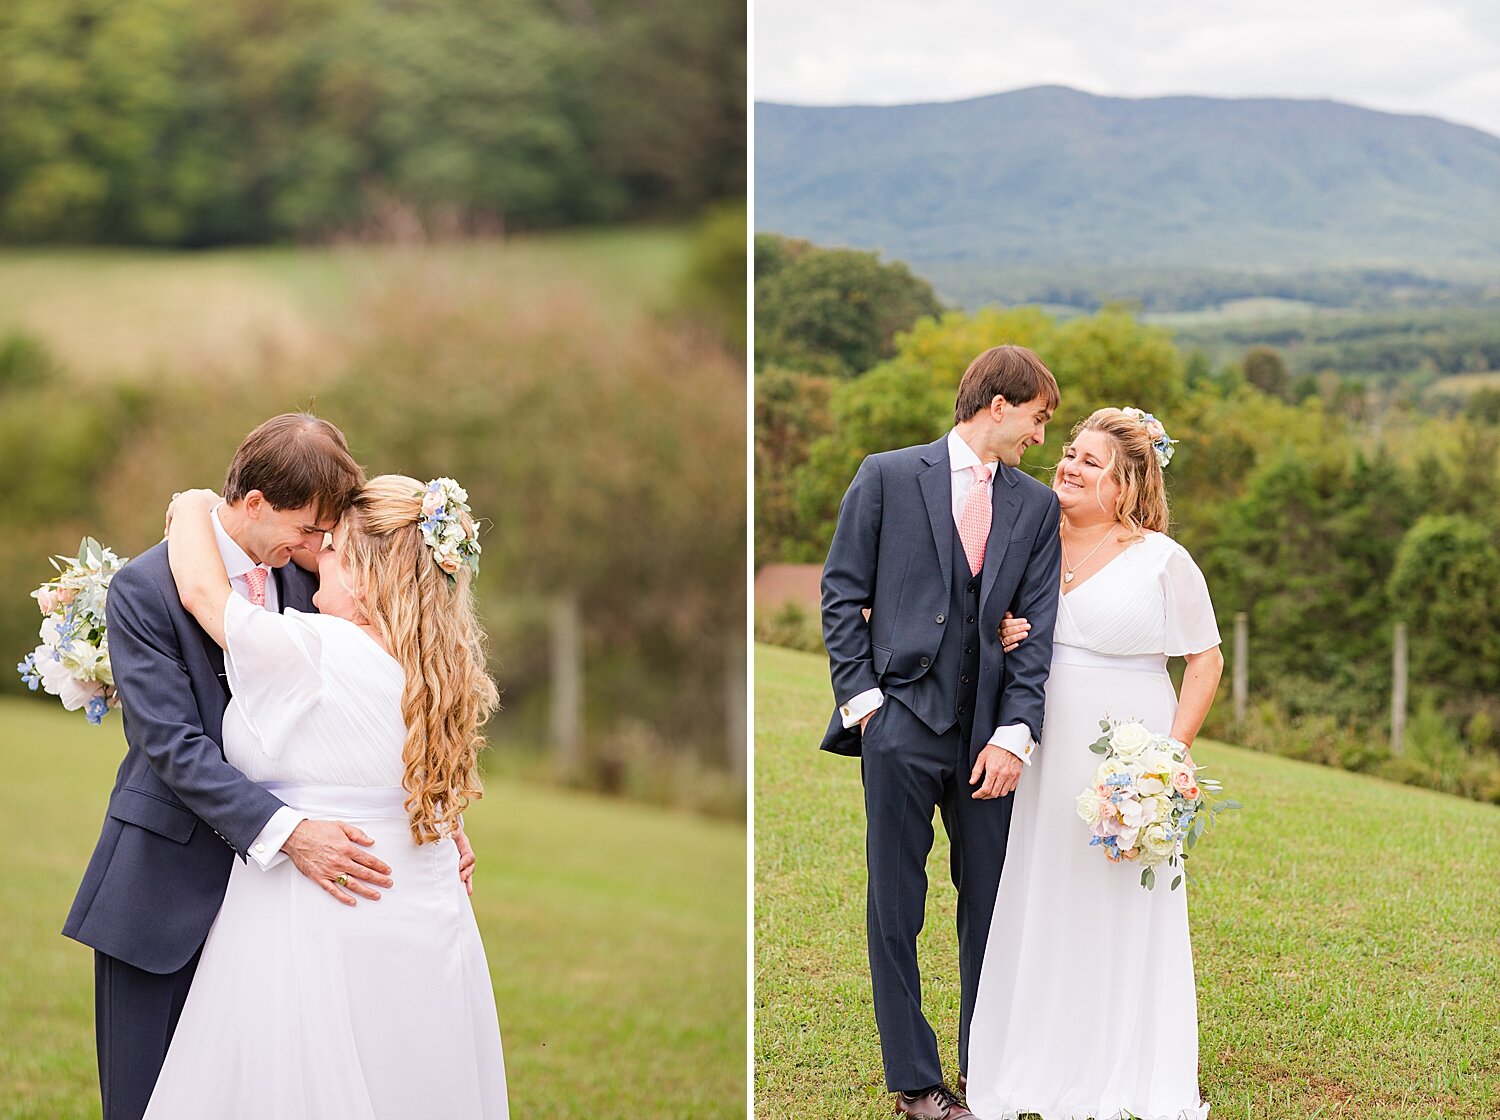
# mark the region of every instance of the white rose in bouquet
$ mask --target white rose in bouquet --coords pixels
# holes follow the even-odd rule
[[[1142,763],[1147,772],[1155,774],[1170,774],[1171,769],[1176,763],[1173,754],[1173,749],[1168,741],[1156,740],[1151,748],[1146,751],[1142,758]]]
[[[1116,754],[1126,761],[1133,762],[1139,761],[1153,743],[1155,737],[1138,721],[1130,721],[1115,728],[1110,738],[1110,745]]]
[[[1165,826],[1159,823],[1154,823],[1145,828],[1139,835],[1140,844],[1149,856],[1156,857],[1156,863],[1172,854],[1176,846]]]
[[[1098,794],[1092,790],[1085,790],[1077,796],[1077,813],[1087,823],[1091,825],[1098,823],[1101,818],[1101,800]]]

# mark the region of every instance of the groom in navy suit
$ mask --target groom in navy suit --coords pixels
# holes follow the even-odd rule
[[[936,1038],[922,1011],[916,938],[923,924],[934,809],[940,810],[951,844],[960,958],[961,1004],[959,1039],[960,1089],[968,1067],[968,1031],[1005,853],[1013,792],[1040,736],[1057,603],[1060,550],[1058,501],[1049,488],[1016,469],[1026,448],[1041,442],[1060,397],[1056,381],[1034,352],[1018,346],[999,346],[972,361],[958,389],[954,429],[934,443],[871,455],[862,463],[843,500],[822,579],[823,628],[837,706],[821,748],[861,757],[867,824],[867,930],[875,1009],[888,1090],[896,1094],[897,1115],[952,1120],[972,1115],[945,1083]],[[1003,651],[997,629],[1007,610],[1032,621],[1031,636],[1010,654]]]
[[[336,876],[348,876],[346,890],[371,899],[379,897],[367,884],[389,886],[388,867],[362,847],[370,838],[340,822],[307,820],[224,761],[220,726],[229,698],[222,651],[184,610],[176,592],[163,541],[116,572],[107,599],[109,649],[129,746],[110,797],[104,827],[62,932],[95,949],[97,1046],[104,1120],[138,1120],[146,1108],[195,970],[198,956],[224,895],[233,858],[250,859],[266,870],[287,858],[332,894]],[[288,561],[297,549],[318,550],[365,480],[337,427],[307,414],[288,414],[272,418],[249,435],[236,453],[213,523],[234,591],[269,609],[311,611],[317,579]]]

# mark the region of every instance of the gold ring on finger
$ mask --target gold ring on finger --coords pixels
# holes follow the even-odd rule
[[[337,885],[341,887],[347,886],[349,879],[348,875],[342,873],[334,878],[333,882]]]

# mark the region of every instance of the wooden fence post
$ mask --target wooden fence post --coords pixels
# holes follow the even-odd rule
[[[1238,731],[1245,726],[1248,694],[1248,612],[1240,611],[1234,615],[1234,656],[1232,686],[1235,726]]]
[[[582,653],[580,611],[576,597],[565,595],[554,599],[551,612],[551,673],[550,736],[558,770],[565,777],[575,776],[582,768],[583,657]]]
[[[726,649],[726,680],[725,684],[727,748],[726,759],[735,780],[742,790],[747,782],[747,747],[748,723],[746,677],[746,653],[744,640],[730,639]]]
[[[1393,657],[1393,676],[1391,726],[1391,753],[1399,756],[1404,750],[1404,737],[1407,709],[1408,667],[1407,623],[1398,621],[1395,625]]]

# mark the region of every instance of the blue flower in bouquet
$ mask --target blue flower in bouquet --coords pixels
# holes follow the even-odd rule
[[[58,697],[67,711],[82,710],[90,723],[98,726],[110,708],[120,706],[108,654],[105,608],[108,583],[125,561],[90,537],[82,540],[77,557],[52,557],[52,564],[58,574],[31,594],[41,612],[40,644],[16,666],[27,688]]]

